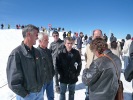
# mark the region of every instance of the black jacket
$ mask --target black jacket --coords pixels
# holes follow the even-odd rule
[[[7,71],[7,79],[9,88],[14,92],[19,95],[23,97],[24,97],[30,92],[39,92],[41,89],[43,85],[42,79],[44,75],[42,74],[44,74],[44,70],[42,64],[41,56],[38,50],[33,47],[35,55],[35,57],[34,57],[28,52],[27,51],[23,43],[22,44],[13,50],[9,56],[7,64],[6,73]]]
[[[83,83],[89,86],[89,94],[90,94],[89,96],[90,100],[114,100],[116,94],[118,89],[118,79],[116,74],[116,70],[114,65],[112,61],[109,58],[105,57],[102,57],[98,58],[92,62],[92,65],[91,63],[89,70],[88,68],[84,69],[83,73],[82,78]],[[105,51],[107,52],[103,52],[107,55],[115,62],[117,69],[118,67],[118,73],[120,78],[121,68],[121,63],[120,59],[109,50]]]
[[[44,49],[40,47],[36,48],[40,51],[42,58],[45,72],[44,81],[44,83],[49,83],[53,78],[55,71],[54,73],[54,69],[52,57],[50,50],[46,48],[47,49]]]
[[[63,50],[61,50],[56,59],[56,64],[57,70],[60,75],[60,81],[61,83],[72,84],[76,83],[78,80],[77,76],[78,77],[79,76],[81,69],[82,65],[81,58],[79,52],[75,49],[73,49],[68,53],[65,47]],[[77,62],[77,66],[76,68],[76,64]]]

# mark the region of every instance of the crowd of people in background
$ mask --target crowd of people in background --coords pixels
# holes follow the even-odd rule
[[[9,24],[7,24],[7,26],[2,23],[1,25],[1,29],[11,29],[11,25]],[[24,25],[22,25],[18,24],[14,27],[16,27],[16,29],[22,29],[26,26]]]
[[[8,59],[6,73],[7,71],[7,76],[8,84],[9,88],[17,95],[16,98],[18,100],[44,100],[44,93],[46,89],[46,91],[48,100],[54,100],[54,91],[60,94],[60,100],[66,100],[66,96],[67,87],[69,92],[69,97],[68,95],[69,100],[74,100],[75,88],[76,82],[78,81],[78,77],[82,68],[82,61],[81,56],[85,56],[86,65],[83,71],[82,76],[82,80],[86,87],[86,91],[85,93],[86,97],[85,100],[114,100],[119,86],[118,81],[122,73],[126,73],[126,69],[130,60],[128,59],[132,59],[133,49],[133,41],[131,37],[131,34],[127,34],[126,38],[118,41],[112,32],[110,38],[107,37],[106,33],[103,34],[102,30],[98,29],[94,30],[91,36],[84,35],[84,32],[74,32],[73,36],[71,31],[66,32],[64,28],[62,29],[63,33],[63,41],[59,37],[59,31],[61,31],[61,28],[55,29],[57,28],[49,29],[54,31],[52,33],[53,41],[48,49],[49,37],[44,27],[41,27],[42,31],[43,32],[39,32],[39,28],[33,25],[28,25],[24,26],[16,25],[16,29],[22,28],[23,39],[21,44],[11,52]],[[82,45],[85,45],[86,49],[85,50],[85,54],[82,54]],[[39,46],[36,48],[33,47],[36,43],[37,38],[39,42]],[[122,67],[121,58],[124,62],[124,70]],[[5,26],[1,24],[1,30]],[[131,75],[133,80],[133,69]],[[55,87],[55,89],[52,88]]]

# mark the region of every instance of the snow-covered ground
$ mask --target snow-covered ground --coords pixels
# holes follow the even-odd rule
[[[8,57],[11,51],[20,44],[21,44],[22,39],[23,41],[21,30],[11,29],[9,30],[0,30],[0,100],[15,100],[15,94],[8,88],[6,76],[6,66]],[[84,84],[82,84],[81,78],[82,72],[85,66],[84,56],[82,56],[83,61],[81,62],[83,63],[82,66],[82,70],[80,75],[78,79],[79,79],[79,80],[76,85],[75,96],[75,100],[84,100],[85,96],[85,88]],[[123,74],[122,72],[121,77],[122,82],[123,80],[124,90],[124,100],[132,100],[132,91],[133,91],[132,87],[132,83],[130,82],[125,81]],[[59,94],[55,93],[55,100],[59,100]],[[51,36],[48,38],[50,38],[49,41],[49,45],[53,40]],[[85,51],[85,47],[84,45],[82,52],[83,55]],[[62,33],[60,33],[60,37],[62,40]],[[67,91],[66,97],[68,98],[68,93]],[[37,43],[35,46],[36,48],[38,44],[38,40]],[[46,97],[46,93],[45,96],[45,100],[47,100]],[[123,64],[123,61],[122,62]]]

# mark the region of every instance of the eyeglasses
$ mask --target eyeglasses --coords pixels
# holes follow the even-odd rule
[[[58,37],[60,35],[53,35],[53,37]]]

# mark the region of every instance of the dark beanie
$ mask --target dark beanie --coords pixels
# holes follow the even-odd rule
[[[114,36],[111,40],[111,42],[116,42],[117,40],[116,36],[115,38]]]
[[[131,39],[131,35],[129,34],[127,34],[126,38],[127,40]]]

